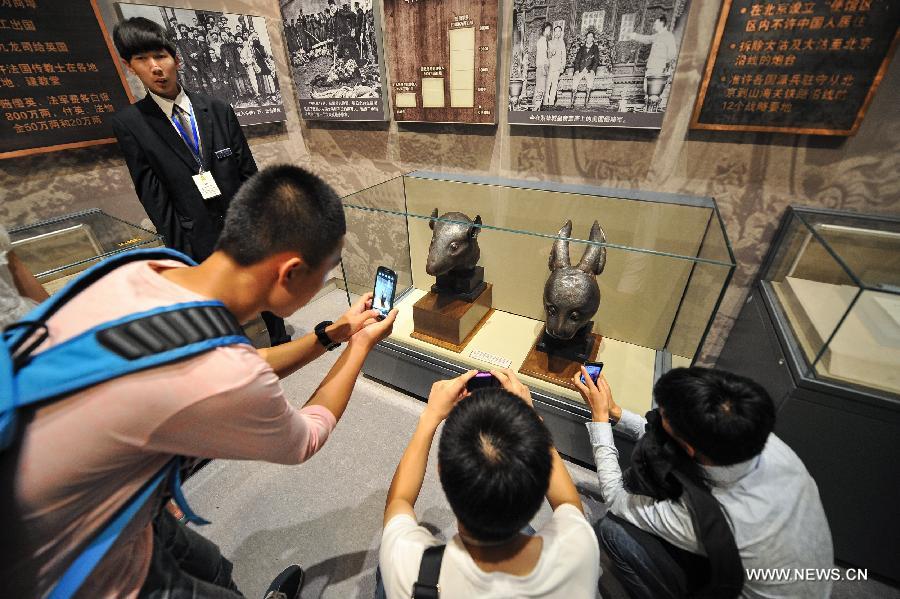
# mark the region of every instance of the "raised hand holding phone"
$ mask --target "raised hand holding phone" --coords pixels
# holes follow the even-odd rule
[[[443,421],[455,405],[459,401],[469,394],[467,387],[470,380],[479,373],[475,370],[470,370],[453,379],[437,381],[432,386],[423,416],[433,418],[437,422]]]
[[[576,388],[591,408],[592,418],[595,422],[617,422],[621,417],[622,409],[614,402],[609,384],[604,375],[599,375],[595,383],[585,366],[581,366],[581,373],[574,376],[572,381]]]
[[[533,402],[529,388],[520,381],[512,370],[506,368],[504,369],[491,370],[491,374],[499,380],[501,386],[511,393],[519,397],[529,405],[533,407]]]
[[[367,293],[359,298],[341,317],[330,326],[326,330],[330,338],[339,343],[345,342],[355,335],[355,334],[368,325],[380,314],[371,309],[372,299],[372,293]]]

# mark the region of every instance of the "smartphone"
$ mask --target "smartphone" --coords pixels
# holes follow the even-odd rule
[[[397,282],[397,276],[394,271],[384,266],[380,266],[377,271],[375,281],[372,308],[377,310],[381,313],[379,319],[384,319],[393,307]]]
[[[466,383],[466,388],[469,392],[473,392],[479,389],[501,386],[500,381],[489,372],[485,371],[480,371]]]
[[[596,384],[602,371],[604,365],[603,362],[585,362],[584,365],[592,381]],[[583,373],[581,376],[581,382],[586,383]]]

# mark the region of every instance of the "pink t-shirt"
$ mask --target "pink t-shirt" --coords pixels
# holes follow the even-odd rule
[[[124,502],[175,454],[211,458],[250,459],[286,464],[302,463],[321,447],[336,424],[333,414],[318,405],[296,410],[286,401],[275,373],[251,345],[240,345],[218,348],[194,358],[106,382],[36,410],[33,419],[22,418],[22,443],[0,455],[0,506],[0,585],[3,595],[20,599],[45,596],[88,540]],[[184,266],[174,261],[145,261],[122,266],[74,298],[49,321],[49,345],[59,343],[94,326],[139,311],[182,302],[206,299],[169,281],[159,274],[164,269]],[[157,505],[149,505],[137,517],[81,589],[80,597],[134,597],[146,577],[153,545],[151,521]]]

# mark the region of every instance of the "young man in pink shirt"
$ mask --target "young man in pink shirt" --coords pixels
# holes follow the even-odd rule
[[[259,460],[285,464],[300,464],[320,449],[344,411],[365,358],[373,346],[390,333],[396,312],[379,322],[368,293],[337,320],[287,344],[259,351],[248,345],[223,346],[190,359],[117,378],[22,414],[19,442],[0,456],[0,476],[9,492],[0,493],[0,526],[6,540],[0,544],[0,578],[4,595],[20,599],[46,596],[75,557],[118,509],[173,456]],[[116,269],[67,303],[48,321],[49,337],[42,349],[58,344],[95,326],[140,311],[190,301],[219,299],[241,323],[265,309],[285,318],[312,299],[340,258],[346,226],[341,202],[335,192],[318,177],[291,165],[264,169],[245,183],[233,199],[215,253],[195,267],[170,260],[138,261]],[[162,496],[141,510],[77,593],[81,597],[241,597],[231,577],[231,566],[215,545],[178,522],[162,506]],[[290,405],[278,381],[345,341],[348,346],[302,409]],[[297,596],[303,573],[295,566],[274,590],[287,599]]]

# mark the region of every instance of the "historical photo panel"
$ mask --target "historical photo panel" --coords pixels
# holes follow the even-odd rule
[[[231,104],[241,125],[248,125],[285,121],[286,117],[265,18],[257,16],[171,8],[167,7],[118,3],[117,7],[122,18],[144,17],[161,24],[170,34],[177,48],[181,62],[180,79],[186,89],[199,91],[213,97],[226,100]]]
[[[391,80],[394,118],[398,121],[427,122],[455,122],[489,124],[496,123],[498,23],[498,0],[385,0],[385,28],[388,63]]]
[[[385,120],[386,116],[382,82],[383,78],[379,7],[371,0],[280,0],[285,39],[290,59],[290,69],[303,118],[310,120],[337,120],[360,121]]]
[[[690,0],[549,0],[543,3],[515,0],[513,4],[513,24],[509,86],[509,123],[517,124],[624,127],[657,129],[661,127],[670,96],[674,73],[690,6]]]

